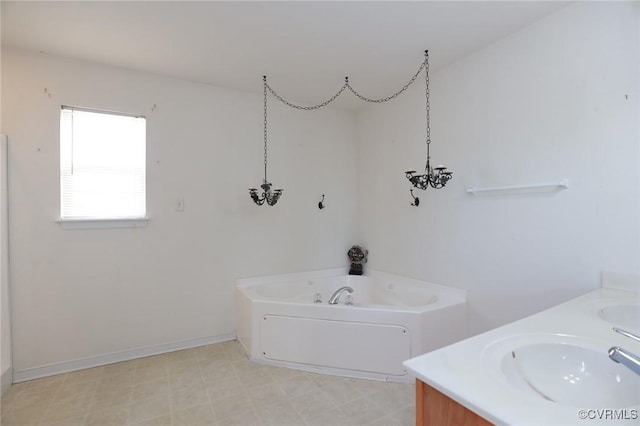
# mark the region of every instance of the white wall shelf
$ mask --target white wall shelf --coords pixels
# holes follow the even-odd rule
[[[567,189],[569,186],[568,180],[566,179],[556,182],[533,184],[491,187],[479,188],[470,188],[466,191],[471,194],[479,194],[515,192],[547,192],[557,190]]]

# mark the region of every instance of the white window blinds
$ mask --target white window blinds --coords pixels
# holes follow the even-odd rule
[[[127,115],[95,111],[63,106],[61,112],[60,140],[61,184],[61,219],[133,219],[146,217],[146,118]]]

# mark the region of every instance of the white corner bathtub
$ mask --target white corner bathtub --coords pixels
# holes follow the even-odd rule
[[[258,363],[301,369],[307,371],[362,378],[403,382],[414,381],[403,365],[403,361],[458,341],[467,338],[466,291],[370,270],[363,276],[350,276],[340,269],[238,280],[236,294],[237,339],[251,360]],[[352,287],[353,304],[345,305],[347,293],[343,293],[339,305],[329,305],[328,300],[335,291],[344,286]],[[320,293],[322,303],[313,303]]]

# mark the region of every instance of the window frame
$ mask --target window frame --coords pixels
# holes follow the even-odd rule
[[[149,219],[148,213],[147,192],[147,161],[146,157],[147,145],[147,117],[143,115],[90,108],[65,105],[61,105],[59,125],[60,125],[59,144],[59,192],[59,216],[56,221],[65,229],[91,229],[132,228],[140,228],[146,226]],[[62,154],[63,143],[62,136],[62,115],[64,110],[76,111],[144,119],[145,127],[144,149],[145,153],[144,166],[144,214],[140,216],[122,217],[113,216],[97,217],[90,216],[84,217],[63,217],[63,173],[64,168]]]

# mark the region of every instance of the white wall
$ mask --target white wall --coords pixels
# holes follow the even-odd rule
[[[347,266],[346,250],[355,242],[355,121],[353,113],[327,109],[309,115],[270,101],[269,117],[269,180],[285,190],[281,200],[275,207],[257,207],[249,198],[247,187],[261,184],[263,169],[263,96],[23,51],[3,50],[2,95],[3,132],[10,135],[10,211],[14,338],[14,371],[18,371],[67,361],[181,341],[234,334],[233,300],[236,278]],[[55,221],[59,216],[59,114],[61,104],[141,114],[147,116],[148,225],[143,229],[65,230]],[[175,212],[175,203],[184,196],[185,212]],[[327,194],[325,210],[316,208],[322,194]],[[261,87],[261,76],[256,76],[256,87]]]
[[[253,206],[246,188],[260,183],[262,171],[262,96],[34,53],[2,49],[2,132],[10,135],[10,245],[15,371],[112,353],[234,333],[233,292],[235,278],[346,266],[347,248],[356,241],[371,250],[367,267],[468,289],[473,333],[522,317],[598,286],[602,269],[638,273],[640,200],[638,105],[638,4],[585,3],[571,6],[432,75],[432,158],[452,168],[455,177],[444,190],[421,192],[421,207],[410,207],[409,185],[402,171],[424,165],[424,87],[419,83],[397,101],[368,108],[359,115],[328,109],[305,114],[270,101],[270,181],[286,190],[275,208]],[[148,117],[148,209],[151,220],[145,229],[63,230],[55,221],[59,214],[59,107],[63,104],[143,114]],[[484,197],[467,195],[466,187],[535,183],[569,177],[572,188],[556,193]],[[175,212],[175,203],[184,196],[185,212]],[[322,193],[327,195],[325,210],[316,209]]]
[[[8,223],[7,196],[7,140],[6,135],[0,133],[0,150],[1,154],[0,161],[0,395],[6,391],[11,383],[12,379],[12,357],[11,334],[10,301],[8,274]],[[2,63],[2,56],[0,53],[0,79],[1,81]],[[0,106],[0,131],[2,128],[2,124],[1,103]],[[2,95],[2,86],[0,83],[0,100]]]
[[[396,102],[370,108],[358,115],[358,161],[359,178],[358,209],[360,241],[369,249],[369,267],[467,289],[469,293],[471,331],[476,333],[517,319],[600,286],[600,271],[609,270],[637,273],[640,269],[639,81],[639,3],[586,3],[572,5],[525,29],[431,75],[431,154],[435,164],[445,163],[455,174],[445,189],[420,191],[420,208],[411,207],[410,186],[402,171],[411,168],[422,171],[426,156],[424,81]],[[550,193],[484,196],[466,194],[466,188],[541,183],[568,178],[571,189]]]

